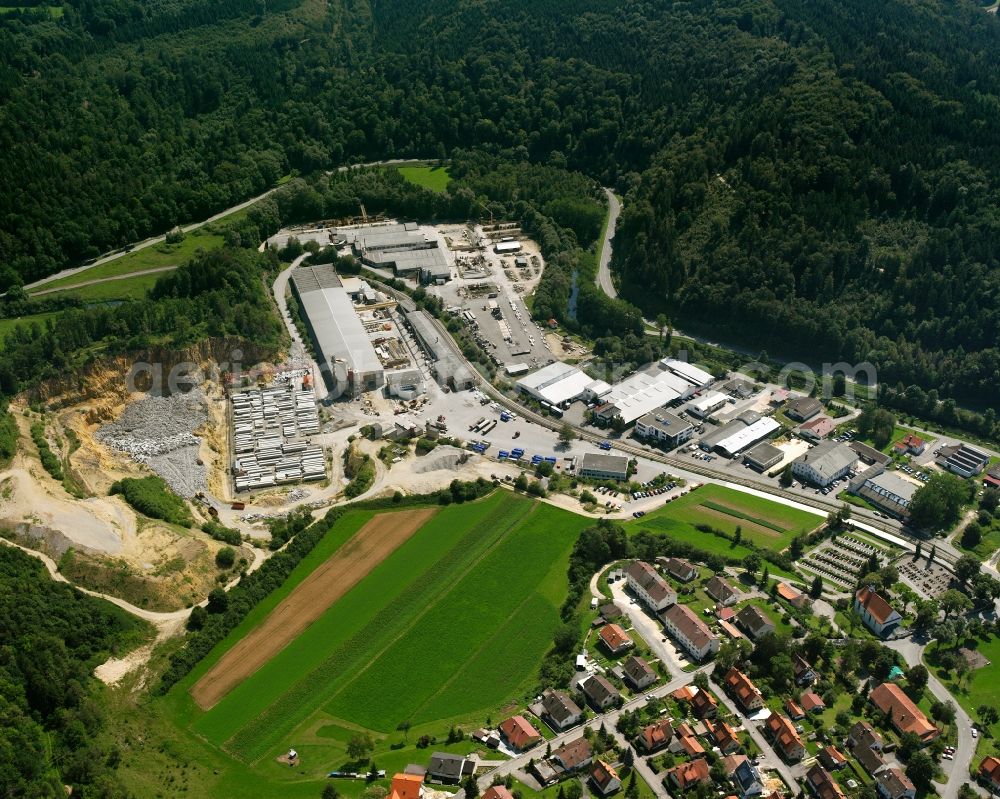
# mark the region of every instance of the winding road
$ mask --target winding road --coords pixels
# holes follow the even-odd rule
[[[618,198],[610,188],[604,188],[609,204],[609,217],[601,250],[596,281],[598,286],[611,298],[617,298],[617,291],[613,284],[610,268],[610,264],[612,252],[612,240],[615,234],[617,222],[621,209],[621,204]]]

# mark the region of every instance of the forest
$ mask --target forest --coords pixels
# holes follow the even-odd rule
[[[544,194],[544,169],[562,170],[617,189],[625,198],[614,262],[623,294],[651,317],[665,311],[677,325],[805,360],[873,360],[883,382],[937,393],[980,409],[999,403],[992,384],[1000,370],[997,250],[1000,81],[995,65],[1000,23],[971,2],[887,0],[875,12],[868,0],[663,3],[641,0],[619,7],[595,0],[526,2],[287,0],[266,4],[232,0],[66,0],[61,12],[0,15],[0,291],[225,208],[293,175],[315,176],[343,163],[409,156],[469,161],[445,202],[450,217],[497,201],[520,212],[530,229],[555,224],[563,240],[557,267],[543,286],[536,315],[573,319],[580,310],[596,337],[642,331],[638,313],[609,305],[580,278],[581,255],[598,226],[592,212],[561,196],[524,203],[525,170]],[[329,207],[354,210],[355,195]],[[475,173],[488,165],[488,186]]]
[[[146,635],[144,624],[111,604],[85,596],[69,586],[52,581],[41,562],[10,546],[0,546],[0,796],[55,799],[67,796],[64,785],[73,786],[73,796],[115,798],[124,796],[113,773],[120,754],[104,736],[104,710],[94,690],[93,668],[111,656],[124,652]]]

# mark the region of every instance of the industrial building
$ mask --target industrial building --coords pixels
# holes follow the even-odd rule
[[[715,379],[711,374],[704,370],[685,361],[671,358],[666,358],[660,361],[660,366],[664,369],[673,373],[681,377],[698,388],[704,388],[712,384]]]
[[[878,470],[882,467],[873,467],[864,477],[865,479],[854,489],[854,493],[883,510],[899,518],[906,519],[909,515],[909,507],[918,488],[918,485],[892,473],[870,474]]]
[[[782,428],[776,420],[769,417],[762,417],[754,411],[746,411],[728,423],[702,437],[698,446],[707,451],[715,450],[728,457],[734,457],[749,447],[766,438]]]
[[[604,381],[595,380],[576,367],[558,361],[554,362],[518,380],[516,384],[518,388],[541,402],[556,406],[583,398],[597,398],[596,393],[611,389]]]
[[[761,442],[746,452],[743,458],[743,462],[758,472],[763,472],[780,463],[784,455],[782,450],[766,442]]]
[[[474,387],[475,376],[466,365],[464,358],[454,347],[449,336],[442,335],[429,316],[422,310],[404,311],[404,316],[420,345],[434,362],[433,371],[439,384],[459,391]]]
[[[602,480],[608,479],[618,481],[627,481],[628,458],[624,456],[609,455],[596,453],[585,453],[582,458],[578,470],[579,476]]]
[[[826,441],[817,445],[792,462],[792,474],[804,482],[825,488],[835,481],[847,475],[853,468],[857,461],[857,454],[845,444],[833,441]]]
[[[265,488],[302,481],[323,480],[326,476],[325,458],[321,447],[308,441],[308,437],[320,433],[318,412],[312,388],[298,389],[291,382],[286,386],[246,391],[231,395],[231,408],[234,488],[238,492]]]
[[[695,386],[673,372],[665,371],[652,374],[645,372],[637,373],[615,385],[604,398],[604,403],[595,410],[595,419],[600,422],[609,423],[616,417],[620,417],[626,426],[631,424],[644,415],[650,412],[668,405],[680,399],[686,399],[694,392]]]
[[[323,375],[333,388],[343,388],[350,396],[380,388],[384,383],[384,370],[381,362],[349,295],[332,265],[298,266],[292,274],[291,283],[293,291],[302,309],[309,333],[320,359]]]
[[[338,244],[349,244],[354,255],[371,267],[392,269],[397,276],[418,278],[423,282],[443,283],[450,279],[451,273],[445,254],[436,238],[431,237],[420,231],[419,226],[413,223],[382,223],[337,229],[332,236]]]
[[[942,447],[938,450],[935,462],[940,466],[962,477],[970,478],[980,473],[989,464],[989,454],[963,443]]]
[[[727,395],[717,391],[709,391],[689,403],[688,410],[697,416],[703,418],[707,417],[726,405],[728,401]]]

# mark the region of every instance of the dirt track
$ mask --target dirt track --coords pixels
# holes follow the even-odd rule
[[[253,674],[294,639],[401,544],[417,531],[435,512],[434,508],[378,514],[367,523],[333,555],[297,586],[262,622],[223,656],[191,689],[193,699],[204,710],[211,708],[239,683]]]

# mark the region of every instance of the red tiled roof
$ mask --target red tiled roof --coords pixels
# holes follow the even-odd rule
[[[734,666],[727,673],[724,679],[724,684],[735,696],[744,707],[749,707],[751,703],[762,698],[762,694],[748,677]]]
[[[767,728],[776,744],[780,747],[781,751],[789,758],[793,757],[795,753],[803,748],[801,740],[792,723],[786,718],[776,713],[772,713],[767,721]]]
[[[668,744],[673,734],[673,729],[669,721],[664,720],[647,726],[642,728],[640,736],[647,750],[652,750],[664,746]]]
[[[513,795],[511,793],[503,784],[491,786],[482,795],[482,799],[513,799]]]
[[[777,591],[778,595],[787,601],[794,603],[798,600],[802,598],[802,594],[791,586],[783,582],[779,582],[777,585]]]
[[[891,615],[895,612],[888,600],[870,586],[866,586],[856,593],[856,601],[880,624],[885,624]]]
[[[398,773],[393,776],[391,784],[390,795],[391,799],[419,799],[422,785],[424,780],[423,775]]]
[[[700,690],[691,699],[692,709],[696,716],[703,718],[707,715],[714,715],[718,709],[717,701],[709,692]]]
[[[604,644],[613,652],[625,647],[633,645],[633,641],[623,629],[617,624],[612,623],[606,625],[599,630],[599,635]]]
[[[807,712],[811,712],[815,710],[825,709],[825,703],[819,695],[812,691],[806,691],[800,695],[800,703],[802,708]]]
[[[789,698],[785,702],[784,706],[789,717],[796,720],[804,717],[805,713],[804,711],[793,699]]]
[[[709,767],[704,758],[697,758],[668,770],[667,774],[683,789],[700,782],[707,782],[709,779]]]
[[[870,692],[870,700],[883,712],[891,715],[892,724],[900,733],[911,732],[917,735],[921,740],[926,742],[932,740],[941,733],[926,717],[898,685],[891,683],[883,683]]]
[[[522,749],[540,741],[542,737],[539,731],[520,714],[505,720],[500,724],[500,731],[515,749]]]
[[[995,783],[1000,784],[1000,759],[993,756],[988,756],[984,758],[979,767],[979,774]]]

